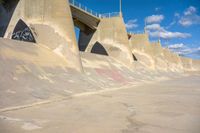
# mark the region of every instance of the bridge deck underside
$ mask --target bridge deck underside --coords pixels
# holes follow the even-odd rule
[[[78,9],[78,8],[71,5],[70,7],[71,9],[72,15],[74,22],[75,26],[79,27],[82,31],[92,30],[96,30],[97,27],[100,21],[100,19],[80,9]]]

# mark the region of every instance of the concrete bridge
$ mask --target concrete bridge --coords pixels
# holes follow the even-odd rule
[[[88,33],[92,31],[92,30],[96,30],[97,27],[100,21],[100,15],[91,10],[77,2],[73,0],[68,1],[70,2],[70,6],[72,14],[73,19],[75,26],[76,26],[81,29],[80,30],[84,31]]]
[[[77,2],[73,0],[61,0],[54,2],[51,0],[38,0],[34,1],[28,0],[20,0],[13,14],[10,22],[4,36],[6,38],[11,38],[26,41],[28,40],[19,37],[19,31],[30,31],[29,35],[29,42],[33,42],[44,45],[55,51],[61,55],[65,56],[67,60],[71,60],[71,55],[76,53],[74,59],[76,63],[73,65],[81,67],[78,50],[93,53],[106,55],[114,58],[124,64],[130,66],[134,60],[133,59],[128,40],[127,33],[123,19],[123,17],[118,13],[98,14]],[[77,44],[76,37],[75,39],[74,25],[80,29],[80,36]],[[66,48],[66,44],[73,47]],[[67,48],[73,48],[70,50]],[[68,62],[74,62],[73,60]],[[26,29],[25,27],[29,27]],[[59,43],[57,42],[59,39]]]
[[[129,132],[135,131],[158,132],[162,130],[172,132],[183,131],[187,132],[200,131],[191,126],[190,128],[185,121],[189,120],[189,124],[196,121],[199,114],[195,113],[194,110],[199,111],[199,108],[189,109],[185,116],[183,111],[185,108],[199,106],[199,104],[193,104],[200,100],[196,98],[199,94],[195,94],[199,85],[199,76],[197,75],[200,68],[200,62],[190,59],[184,58],[172,53],[167,49],[161,48],[161,42],[151,43],[147,33],[141,34],[127,34],[122,15],[114,15],[110,14],[102,15],[97,14],[81,6],[74,3],[70,4],[68,0],[20,0],[9,22],[4,37],[0,39],[0,133],[25,133],[29,132],[36,133],[49,133],[58,131],[69,132],[106,132],[110,133],[115,132]],[[187,72],[182,81],[177,79],[186,71],[196,71],[192,81]],[[74,26],[80,27],[80,36],[77,45],[77,40],[75,35]],[[179,116],[175,119],[184,122],[169,128],[174,120],[174,116]],[[139,116],[136,120],[131,117],[139,111]],[[150,85],[156,81],[162,84]],[[171,99],[176,97],[173,93],[177,93],[177,100]],[[4,22],[0,15],[0,23]],[[170,81],[164,82],[160,81],[166,79]],[[184,104],[180,106],[184,101],[189,104]],[[191,93],[191,86],[193,87],[193,93]],[[106,116],[104,120],[99,117]],[[186,85],[183,83],[190,83],[191,85]],[[145,111],[150,110],[148,115]],[[195,97],[192,101],[190,97]],[[175,108],[176,112],[171,111]],[[179,86],[178,90],[176,82]],[[111,96],[114,92],[118,92]],[[186,95],[186,99],[182,98]],[[162,124],[157,125],[158,122]],[[162,86],[163,82],[165,87]],[[156,117],[160,118],[155,120]]]
[[[99,54],[111,57],[122,64],[128,67],[132,67],[135,61],[142,60],[145,58],[140,56],[140,54],[134,55],[140,51],[144,52],[150,57],[156,57],[152,59],[152,60],[156,60],[155,62],[159,62],[156,56],[165,55],[161,53],[164,53],[172,55],[169,50],[163,50],[160,44],[158,45],[149,45],[148,34],[140,35],[132,35],[127,33],[123,17],[121,13],[115,13],[99,14],[93,11],[79,3],[73,0],[33,0],[19,0],[19,1],[13,13],[11,18],[8,22],[7,29],[5,33],[4,38],[14,39],[17,40],[30,42],[38,45],[43,46],[49,49],[58,55],[62,57],[68,62],[68,66],[80,71],[82,71],[82,66],[79,51],[83,51],[89,53]],[[74,26],[78,27],[80,30],[79,40],[78,41],[75,35]],[[181,60],[178,55],[174,55],[173,58],[167,59],[174,61],[174,60],[179,61]],[[150,58],[146,58],[145,61],[149,62]],[[152,65],[155,61],[151,61]],[[159,63],[162,65],[165,63]],[[0,21],[3,22],[4,20]]]
[[[74,25],[80,29],[80,34],[78,42],[80,52],[81,51],[90,52],[100,54],[107,55],[112,57],[127,65],[131,65],[134,60],[129,46],[127,33],[123,19],[123,18],[120,12],[107,13],[103,14],[99,14],[93,11],[77,2],[73,0],[70,0],[70,6],[74,23]]]
[[[75,26],[77,26],[79,28],[83,31],[87,32],[87,30],[96,30],[98,26],[98,25],[102,18],[107,18],[116,17],[120,16],[120,12],[116,12],[100,14],[92,10],[78,2],[74,0],[69,0],[69,2],[72,14],[73,19]]]

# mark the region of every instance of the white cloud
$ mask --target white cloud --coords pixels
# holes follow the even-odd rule
[[[196,24],[200,24],[200,17],[197,13],[197,9],[195,7],[191,6],[185,10],[182,17],[180,18],[179,23],[180,24],[185,27],[190,26]]]
[[[195,11],[197,11],[195,7],[191,6],[189,8],[188,7],[184,13],[184,15],[191,15],[195,13],[197,12]]]
[[[137,28],[138,27],[137,20],[137,19],[133,19],[135,20],[130,20],[125,24],[126,28],[130,30],[130,29]]]
[[[174,17],[173,23],[172,21],[171,24],[167,27],[169,28],[175,24],[177,23],[185,27],[186,27],[196,24],[200,24],[200,15],[198,15],[197,7],[196,9],[194,6],[191,6],[187,8],[182,14],[181,16],[181,14],[176,12],[174,15],[175,19]]]
[[[171,49],[179,49],[184,47],[186,46],[182,43],[178,43],[180,44],[169,45],[168,48]]]
[[[193,16],[183,16],[179,21],[179,23],[183,26],[188,27],[186,26],[190,26],[194,24],[200,24],[200,16],[196,15],[191,15]]]
[[[163,28],[159,25],[161,24],[150,24],[152,25],[148,25],[146,26],[146,30],[162,30]]]
[[[191,34],[178,32],[172,32],[165,30],[161,31],[159,31],[149,32],[150,36],[153,37],[157,37],[165,39],[180,38],[186,38],[191,37]]]
[[[151,15],[153,16],[149,16],[145,19],[146,23],[150,24],[151,23],[159,23],[164,19],[164,15]]]
[[[198,56],[199,59],[200,57],[200,47],[196,48],[191,48],[182,43],[177,43],[179,44],[175,44],[167,46],[170,50],[180,55],[186,56],[189,55],[193,55]]]
[[[191,34],[178,32],[172,32],[165,29],[164,27],[160,26],[160,24],[150,24],[152,25],[148,25],[147,24],[146,29],[151,37],[158,38],[168,39],[177,38],[187,38],[191,36]]]
[[[193,24],[192,20],[188,18],[183,18],[178,22],[183,26],[189,26]]]

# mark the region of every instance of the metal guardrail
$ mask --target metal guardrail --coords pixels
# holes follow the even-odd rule
[[[99,17],[99,14],[98,13],[91,10],[85,6],[78,2],[74,0],[69,0],[70,5],[74,6],[82,10],[83,10],[88,13],[96,17]]]
[[[120,12],[112,12],[114,13],[109,13],[101,14],[100,17],[103,18],[108,18],[120,16]]]
[[[145,34],[145,32],[143,31],[137,31],[133,32],[128,32],[128,34]]]
[[[78,2],[74,0],[69,0],[70,5],[71,5],[84,11],[92,15],[93,16],[100,18],[108,18],[120,16],[120,13],[119,12],[115,12],[111,13],[100,14],[90,9]]]

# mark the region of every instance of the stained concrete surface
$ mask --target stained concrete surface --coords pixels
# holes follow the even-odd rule
[[[100,93],[84,95],[47,104],[16,110],[5,112],[0,112],[0,133],[25,133],[29,132],[34,133],[52,133],[56,132],[61,133],[131,133],[200,133],[200,76],[199,74],[192,75],[188,74],[189,75],[179,78],[175,78],[170,80],[151,83],[145,83],[139,86],[126,88],[113,91],[100,92]]]
[[[0,133],[21,133],[25,132],[42,133],[60,132],[61,133],[91,133],[95,132],[112,133],[131,133],[135,132],[144,133],[153,133],[157,132],[168,133],[199,133],[200,121],[199,116],[199,84],[200,76],[197,71],[200,70],[200,62],[185,58],[182,58],[172,53],[167,49],[162,48],[160,42],[151,44],[148,39],[148,34],[136,36],[128,40],[123,18],[117,17],[101,20],[96,32],[88,35],[80,34],[83,35],[79,41],[90,43],[87,48],[87,53],[79,52],[77,48],[72,18],[68,1],[64,0],[57,1],[49,0],[39,0],[35,1],[27,0],[21,0],[18,5],[9,24],[5,37],[10,38],[12,31],[19,19],[23,19],[33,32],[36,38],[36,43],[30,43],[0,38]],[[109,56],[96,55],[90,53],[93,45],[97,41],[102,44],[107,51]],[[138,60],[137,62],[132,60],[132,51]],[[143,45],[137,45],[141,40]]]
[[[103,56],[89,53],[80,53],[83,67],[84,67],[84,73],[80,73],[69,68],[68,61],[58,55],[47,48],[37,44],[29,43],[6,39],[0,39],[0,85],[0,110],[16,108],[23,106],[32,106],[32,104],[47,102],[65,98],[77,94],[88,92],[92,92],[104,90],[108,90],[112,88],[116,88],[135,85],[142,82],[148,82],[166,79],[173,77],[178,77],[183,75],[183,73],[164,72],[152,71],[138,67],[133,68],[132,70],[123,65],[119,63],[113,59],[107,56]]]
[[[50,49],[70,62],[69,67],[72,67],[77,70],[82,71],[82,68],[77,44],[75,34],[73,21],[71,12],[68,0],[61,0],[57,1],[53,0],[19,0],[14,12],[13,13],[11,18],[7,23],[9,22],[7,29],[4,35],[4,39],[5,38],[11,39],[14,34],[17,40],[22,40],[19,38],[28,38],[26,37],[30,34],[29,33],[23,34],[27,31],[21,27],[17,24],[21,19],[29,28],[31,33],[35,39],[35,40],[38,45],[42,45],[49,48]],[[19,31],[13,32],[15,28],[20,29]]]
[[[177,132],[184,133],[188,132],[193,133],[198,133],[199,121],[199,92],[200,94],[199,85],[199,72],[173,71],[157,70],[148,69],[140,62],[133,63],[131,68],[120,63],[112,57],[80,52],[84,73],[80,73],[69,67],[67,60],[53,52],[43,45],[6,39],[0,39],[0,125],[0,133],[21,133],[25,132],[44,133],[58,132],[63,133],[82,133],[97,132],[118,133],[116,132],[129,133],[135,132],[144,133],[163,132],[170,133]]]

